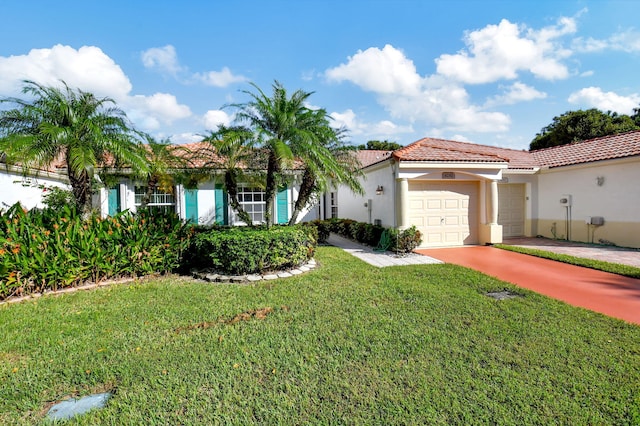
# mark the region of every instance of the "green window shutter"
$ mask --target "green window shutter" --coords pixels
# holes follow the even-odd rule
[[[284,224],[288,223],[289,219],[288,214],[288,191],[286,186],[281,188],[277,195],[277,224]]]
[[[108,189],[108,213],[111,217],[121,211],[120,188],[119,184],[114,187]]]
[[[226,225],[228,224],[228,210],[227,195],[222,186],[220,185],[216,185],[215,190],[215,224]]]
[[[186,219],[191,222],[197,224],[199,219],[198,212],[198,199],[197,195],[198,193],[197,189],[185,189],[185,209]]]

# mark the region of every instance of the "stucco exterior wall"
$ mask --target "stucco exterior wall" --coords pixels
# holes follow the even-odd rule
[[[568,238],[574,241],[593,242],[598,243],[600,239],[612,242],[619,246],[640,247],[640,158],[629,160],[612,160],[580,166],[573,166],[540,171],[538,178],[537,234],[552,238]],[[604,218],[604,226],[587,225],[584,220],[593,216],[600,216]],[[571,206],[563,206],[560,202],[560,198],[571,197]]]
[[[42,199],[44,194],[43,190],[37,186],[41,185],[68,188],[64,176],[53,174],[43,174],[39,176],[24,177],[20,170],[6,169],[3,165],[0,169],[0,209],[5,209],[13,205],[17,202],[20,202],[24,208],[29,209],[36,207],[43,208]]]
[[[338,216],[341,218],[347,218],[362,222],[373,223],[377,220],[381,221],[382,226],[389,227],[394,227],[396,222],[395,213],[395,183],[393,175],[393,170],[389,161],[377,166],[373,166],[366,171],[366,177],[362,180],[362,184],[364,191],[364,195],[356,195],[348,188],[342,185],[338,190]],[[378,186],[383,186],[383,193],[379,195],[375,194]]]

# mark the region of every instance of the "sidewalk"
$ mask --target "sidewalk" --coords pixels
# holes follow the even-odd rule
[[[399,266],[426,264],[435,264],[444,262],[428,256],[415,253],[411,253],[403,256],[399,256],[392,252],[387,251],[383,252],[375,251],[370,247],[366,246],[333,233],[332,232],[327,240],[328,244],[341,248],[352,255],[376,267]]]

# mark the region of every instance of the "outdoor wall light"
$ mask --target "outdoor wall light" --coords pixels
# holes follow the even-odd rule
[[[376,195],[382,195],[384,191],[383,187],[382,185],[378,185],[378,187],[376,189]]]
[[[599,176],[596,178],[596,182],[598,186],[602,186],[604,184],[605,178],[604,176]]]

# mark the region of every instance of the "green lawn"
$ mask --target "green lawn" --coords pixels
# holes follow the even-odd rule
[[[79,418],[76,424],[330,424],[640,424],[640,328],[519,289],[520,298],[496,301],[483,293],[515,287],[455,265],[425,265],[376,269],[333,247],[319,247],[317,257],[319,268],[302,276],[252,285],[213,285],[176,278],[146,280],[0,307],[0,424],[31,424],[41,422],[52,401],[107,390],[115,392],[106,409]]]

